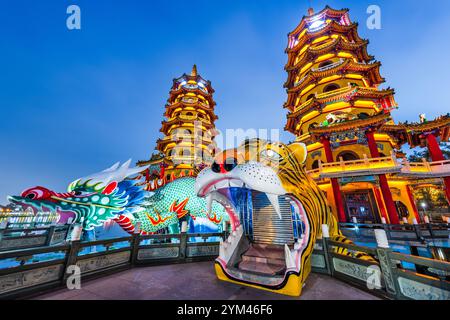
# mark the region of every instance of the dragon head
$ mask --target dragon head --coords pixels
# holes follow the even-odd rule
[[[24,191],[20,196],[10,196],[9,200],[14,203],[20,205],[24,210],[31,209],[35,214],[39,211],[50,212],[50,211],[57,212],[60,216],[58,223],[67,223],[71,218],[74,223],[83,223],[83,227],[88,230],[101,225],[105,222],[116,217],[120,214],[127,212],[133,212],[138,203],[142,201],[144,197],[144,192],[141,187],[135,185],[135,181],[125,179],[146,169],[141,167],[137,168],[129,168],[131,161],[130,159],[122,165],[118,163],[107,169],[101,172],[82,178],[76,180],[69,185],[67,193],[58,193],[43,187],[38,186]]]

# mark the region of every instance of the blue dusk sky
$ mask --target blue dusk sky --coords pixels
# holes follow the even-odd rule
[[[148,159],[156,144],[172,79],[190,71],[194,62],[203,77],[212,81],[219,119],[216,123],[218,129],[283,129],[286,113],[282,106],[287,96],[283,85],[287,76],[283,68],[287,60],[284,51],[287,45],[287,34],[297,26],[310,4],[318,11],[327,4],[335,8],[350,8],[351,19],[360,23],[359,35],[370,40],[369,51],[383,64],[381,71],[387,82],[382,86],[395,88],[400,109],[393,112],[395,121],[416,121],[424,111],[429,119],[450,111],[450,65],[448,55],[450,51],[450,1],[376,0],[365,1],[311,0],[200,0],[193,1],[90,0],[0,0],[0,148],[0,203],[6,203],[7,194],[17,194],[29,187],[40,185],[62,192],[72,180],[103,169],[117,161]],[[66,26],[66,8],[74,3],[81,8],[81,30],[69,31]],[[370,30],[366,27],[367,7],[372,4],[380,5],[382,24],[381,30]],[[282,132],[281,139],[286,142],[294,138],[291,134]]]

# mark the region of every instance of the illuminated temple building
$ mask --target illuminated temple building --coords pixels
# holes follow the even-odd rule
[[[394,224],[407,220],[411,223],[415,219],[421,223],[430,205],[420,198],[420,194],[426,187],[434,190],[444,199],[446,207],[450,201],[450,162],[445,161],[438,142],[448,141],[450,133],[450,116],[443,116],[433,121],[421,119],[420,123],[407,124],[394,124],[390,112],[397,107],[392,88],[379,88],[385,80],[380,74],[380,64],[367,51],[368,41],[359,37],[356,24],[351,21],[347,9],[335,10],[328,7],[315,15],[311,8],[295,30],[288,34],[288,61],[285,67],[288,77],[285,86],[288,96],[284,106],[288,111],[286,130],[296,135],[296,140],[305,143],[308,149],[307,170],[325,192],[334,212],[341,222],[379,223],[384,220]],[[418,163],[408,162],[400,149],[406,144],[412,147],[428,147],[432,162],[423,161]]]
[[[195,176],[204,167],[210,164],[216,150],[214,138],[217,134],[214,123],[218,118],[214,112],[215,103],[213,99],[214,90],[210,82],[201,77],[197,72],[195,64],[190,74],[185,74],[174,80],[165,108],[164,119],[160,131],[165,137],[157,140],[156,152],[152,155],[150,160],[137,162],[138,166],[150,165],[149,169],[144,172],[148,190],[153,190],[174,179],[185,176]]]

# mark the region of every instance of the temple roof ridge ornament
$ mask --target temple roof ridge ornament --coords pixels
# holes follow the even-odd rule
[[[192,68],[191,75],[192,77],[196,77],[198,75],[197,68],[196,64],[194,64]]]

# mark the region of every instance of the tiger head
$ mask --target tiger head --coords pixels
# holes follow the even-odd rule
[[[269,290],[289,294],[298,295],[304,282],[310,271],[310,260],[316,238],[321,237],[323,224],[328,224],[330,235],[338,234],[338,226],[323,193],[316,184],[306,173],[304,165],[307,153],[306,146],[301,143],[285,144],[277,142],[270,142],[258,139],[249,139],[235,149],[227,150],[217,155],[212,166],[199,173],[196,183],[196,191],[199,196],[207,198],[209,203],[216,201],[223,205],[229,214],[233,232],[228,240],[221,246],[220,255],[216,262],[216,271],[223,280],[239,282],[239,277],[243,274],[242,270],[234,270],[239,263],[239,256],[245,253],[245,247],[260,242],[284,249],[285,262],[284,275],[265,280],[259,276],[257,283],[247,280],[243,282]],[[264,212],[265,223],[261,233],[261,216]],[[291,275],[297,280],[291,280]],[[295,282],[289,285],[289,281]],[[267,215],[268,210],[271,214]]]

